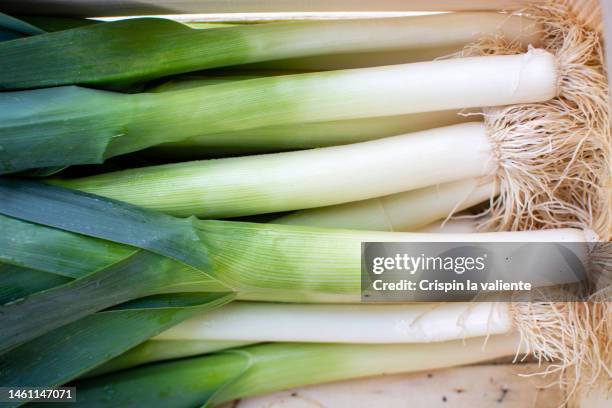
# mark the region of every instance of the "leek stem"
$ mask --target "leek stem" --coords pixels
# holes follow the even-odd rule
[[[476,338],[456,341],[436,343],[396,345],[320,345],[314,344],[310,347],[297,344],[289,348],[294,352],[288,355],[271,355],[283,345],[282,342],[276,350],[271,346],[251,346],[251,350],[256,348],[267,353],[258,354],[269,364],[254,365],[238,382],[232,384],[214,399],[218,403],[250,395],[256,395],[300,385],[320,383],[367,376],[445,368],[453,366],[470,364],[515,355],[519,350],[519,343],[514,335],[491,336],[485,344],[483,338]]]
[[[113,86],[135,83],[186,72],[255,62],[312,55],[392,50],[407,50],[452,45],[460,47],[475,40],[483,35],[499,33],[525,46],[539,43],[540,25],[522,17],[493,13],[460,13],[386,19],[372,19],[259,24],[200,30],[169,20],[145,18],[98,24],[37,36],[18,42],[0,44],[0,54],[11,57],[0,60],[0,89],[27,89],[76,84],[84,85]]]
[[[552,54],[539,50],[531,50],[527,54],[477,57],[382,67],[262,78],[160,93],[122,94],[75,87],[57,87],[29,91],[0,93],[0,173],[14,172],[31,168],[102,162],[106,158],[142,149],[162,143],[178,141],[207,134],[215,134],[260,127],[382,116],[390,116],[421,112],[544,101],[557,95],[557,61]]]
[[[258,342],[301,342],[389,344],[394,343],[423,343],[447,341],[506,333],[513,329],[513,320],[508,305],[504,303],[471,303],[391,305],[327,305],[279,304],[241,301],[229,304],[215,310],[197,314],[87,374],[89,377],[153,362],[208,353],[212,351]]]
[[[552,54],[539,50],[532,50],[526,54],[462,58],[391,66],[270,77],[171,92],[140,94],[123,96],[132,100],[132,120],[124,131],[123,136],[112,139],[107,154],[112,156],[164,142],[172,142],[202,135],[277,125],[395,115],[486,106],[496,106],[549,100],[557,94],[557,61]],[[139,133],[146,130],[147,138],[130,137],[130,131]],[[517,81],[508,81],[509,76]]]
[[[459,341],[423,344],[387,345],[307,344],[280,343],[257,345],[187,360],[157,364],[78,382],[79,398],[76,406],[99,407],[119,406],[124,407],[191,407],[209,404],[213,406],[238,398],[299,386],[367,376],[435,369],[485,361],[515,354],[519,344],[516,336],[491,336],[486,343],[481,337]],[[158,392],[151,393],[152,388]]]
[[[361,301],[361,242],[567,242],[582,243],[576,255],[587,264],[588,256],[587,237],[583,231],[570,229],[532,231],[453,234],[435,233],[431,234],[324,229],[311,227],[212,221],[201,221],[198,225],[203,242],[208,250],[215,270],[211,274],[237,293],[238,299],[245,300],[315,303],[357,303]]]
[[[224,218],[318,207],[379,197],[457,180],[493,175],[497,168],[497,161],[491,147],[485,126],[481,123],[467,123],[447,127],[343,146],[301,151],[146,167],[69,180],[55,180],[57,184],[178,216],[195,215],[202,218]]]
[[[513,317],[506,303],[470,303],[383,305],[370,305],[280,304],[256,302],[234,302],[216,310],[195,316],[184,321],[155,337],[154,340],[197,340],[205,342],[214,341],[287,342],[356,343],[420,343],[437,342],[506,333],[513,329]]]
[[[54,235],[55,241],[78,242],[74,237],[88,236],[99,238],[87,241],[90,252],[95,244],[104,256],[94,262],[87,275],[87,258],[80,266],[78,274],[95,287],[97,274],[106,287],[116,287],[122,281],[129,281],[133,296],[143,296],[142,290],[150,290],[160,283],[157,293],[201,290],[234,292],[243,299],[298,302],[316,301],[331,302],[359,301],[361,297],[361,242],[580,242],[577,256],[585,263],[589,261],[589,232],[573,229],[466,234],[433,234],[345,230],[286,225],[187,219],[178,219],[122,203],[74,191],[21,180],[2,179],[0,185],[0,212],[20,220],[12,227],[31,239],[20,242],[19,250],[9,250],[10,258],[16,265],[37,269],[36,263],[29,262],[32,251],[52,265],[69,265],[71,258],[81,258],[76,246],[72,253],[59,252],[40,245],[39,239]],[[82,286],[85,282],[74,284],[69,282],[56,291],[64,297]],[[159,279],[137,279],[138,273],[148,275],[158,269],[163,266]],[[125,244],[126,251],[109,250],[108,240]],[[131,255],[134,247],[146,250],[150,257]],[[35,307],[37,302],[27,300],[12,307]],[[135,264],[128,274],[116,272],[131,263]],[[137,258],[142,261],[151,260],[156,262],[135,263]],[[44,299],[51,299],[51,291],[47,291]],[[98,299],[107,308],[106,299]]]
[[[448,217],[457,211],[461,211],[493,197],[496,193],[496,183],[492,181],[485,182],[474,179],[467,179],[433,186],[363,201],[299,211],[273,220],[273,223],[283,224],[315,226],[320,227],[391,231],[414,231],[434,221]]]

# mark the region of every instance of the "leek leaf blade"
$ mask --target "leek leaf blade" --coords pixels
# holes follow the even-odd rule
[[[197,30],[172,20],[151,18],[138,18],[111,22],[94,24],[33,37],[20,43],[0,46],[0,53],[13,56],[0,62],[0,89],[26,89],[73,84],[108,86],[115,89],[130,84],[182,72],[241,63],[248,52],[239,29],[236,35],[226,32],[220,35],[214,30]],[[174,65],[166,62],[175,61]]]
[[[127,307],[96,313],[57,329],[26,343],[22,344],[8,353],[0,355],[0,382],[5,386],[56,386],[67,382],[132,348],[151,337],[194,314],[219,307],[233,299],[233,294],[222,293],[218,294],[186,294],[178,300],[171,301],[169,306],[163,307],[169,300],[150,300],[148,309],[142,301],[134,308]]]
[[[0,93],[0,170],[0,174],[23,171],[38,168],[53,168],[77,164],[100,163],[104,161],[108,145],[115,138],[121,137],[126,114],[130,110],[129,95],[124,95],[73,86],[28,90],[26,91]],[[8,43],[25,41],[25,40],[1,42],[0,46]]]
[[[138,249],[107,241],[27,222],[6,216],[0,215],[0,230],[7,232],[0,235],[0,261],[4,263],[58,275],[70,278],[80,278],[92,272],[109,266],[133,254]]]
[[[147,211],[132,205],[87,194],[64,188],[51,186],[23,179],[1,178],[0,183],[0,213],[11,217],[76,233],[141,248],[179,261],[204,271],[211,267],[206,249],[202,244],[198,235],[194,230],[192,219],[178,219],[158,213]]]
[[[228,288],[209,274],[210,266],[206,249],[190,219],[182,220],[146,211],[121,203],[25,180],[13,179],[0,179],[0,210],[5,216],[0,218],[7,226],[7,248],[0,248],[0,258],[23,267],[45,270],[45,263],[51,263],[51,272],[68,277],[79,278],[62,285],[44,290],[0,307],[0,320],[3,331],[0,341],[0,351],[6,351],[45,333],[101,310],[144,296],[159,294],[193,291],[214,292],[229,292]],[[84,257],[79,248],[88,247],[95,257]],[[71,264],[73,258],[83,258],[84,262]],[[61,274],[62,267],[77,269]],[[10,217],[18,217],[29,221],[25,222]],[[49,242],[50,235],[59,238]],[[115,245],[119,242],[133,246]],[[70,248],[71,242],[80,244]]]
[[[45,31],[25,21],[16,18],[6,14],[0,12],[0,29],[10,30],[23,36],[27,36],[34,35],[43,34]]]
[[[34,293],[64,284],[70,281],[70,278],[59,275],[7,264],[0,264],[0,306],[25,297]]]
[[[183,268],[173,260],[146,251],[141,251],[123,261],[97,272],[49,290],[43,291],[0,307],[0,325],[3,329],[0,339],[0,353],[54,329],[106,308],[140,297],[162,293],[166,291],[175,292],[197,289],[206,289],[208,281],[202,281],[200,272],[184,266]]]

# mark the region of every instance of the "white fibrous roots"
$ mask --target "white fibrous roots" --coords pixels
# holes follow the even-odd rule
[[[612,220],[612,164],[610,160],[612,149],[610,130],[608,89],[600,35],[581,23],[564,5],[548,5],[521,11],[539,23],[544,29],[541,47],[555,55],[558,62],[558,96],[545,102],[485,108],[483,115],[495,148],[499,166],[497,174],[501,193],[491,200],[491,206],[479,228],[486,230],[524,230],[568,227],[593,229],[602,240],[610,240]],[[514,54],[539,50],[525,50],[518,42],[497,35],[488,37],[466,47],[462,55]]]
[[[595,389],[612,393],[612,304],[609,300],[612,277],[612,257],[609,252],[612,227],[612,145],[610,127],[608,87],[600,34],[586,25],[565,5],[556,3],[521,10],[519,14],[528,16],[543,27],[541,48],[556,55],[558,65],[558,96],[546,102],[484,108],[482,113],[498,159],[497,176],[500,194],[491,198],[489,207],[481,214],[479,225],[480,230],[529,230],[572,227],[593,230],[600,241],[601,247],[592,252],[594,266],[598,275],[589,301],[568,298],[568,302],[518,302],[513,304],[516,325],[521,334],[523,344],[538,360],[551,362],[542,374],[557,373],[559,383],[566,389],[568,399]],[[520,43],[494,34],[466,47],[460,56],[529,53],[539,50],[526,50]]]

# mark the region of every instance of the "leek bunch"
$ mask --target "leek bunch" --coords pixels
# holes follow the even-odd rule
[[[5,265],[13,265],[3,271],[29,295],[24,298],[5,298],[0,310],[0,322],[4,328],[0,343],[0,376],[3,384],[59,385],[79,376],[187,318],[222,305],[234,299],[318,303],[359,302],[361,290],[361,241],[417,242],[481,241],[510,242],[583,242],[580,258],[589,263],[588,236],[583,231],[568,229],[542,231],[471,234],[432,234],[323,229],[311,227],[173,218],[119,202],[66,189],[18,179],[3,179],[0,185],[0,210],[4,230],[0,258]],[[524,327],[517,316],[557,314],[571,320],[572,313],[557,313],[544,305],[536,311],[500,315],[500,332]],[[59,280],[52,280],[43,288],[38,275],[60,275]],[[549,339],[545,337],[544,345],[532,344],[546,350]],[[233,342],[248,340],[227,338],[220,340]],[[476,326],[481,325],[489,319],[477,319]]]
[[[299,385],[371,375],[448,367],[513,355],[553,361],[551,371],[573,374],[576,387],[599,387],[611,361],[608,292],[610,250],[595,243],[610,237],[610,137],[607,85],[598,36],[562,8],[546,6],[514,14],[464,12],[405,18],[241,24],[183,24],[167,19],[139,18],[108,22],[42,18],[16,19],[0,14],[0,208],[0,385],[7,387],[77,385],[80,406],[173,406],[216,405],[233,399]],[[362,305],[362,242],[541,242],[572,243],[573,253],[601,290],[586,302],[478,303]],[[134,166],[141,156],[154,164],[109,173],[98,164],[121,155]],[[455,224],[448,217],[478,205],[478,212]],[[372,55],[366,64],[354,59]]]

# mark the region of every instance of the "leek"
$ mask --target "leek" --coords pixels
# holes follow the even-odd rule
[[[514,311],[509,305],[501,303],[382,305],[313,305],[236,302],[203,314],[197,314],[110,361],[87,375],[92,376],[172,358],[186,357],[255,342],[280,342],[365,343],[377,344],[439,342],[506,333],[515,329]]]
[[[104,23],[36,36],[31,38],[0,44],[0,53],[5,56],[0,62],[0,89],[26,89],[75,84],[115,87],[191,71],[270,60],[303,56],[367,51],[406,50],[445,45],[463,46],[484,34],[500,33],[525,45],[537,44],[541,27],[522,17],[493,13],[463,13],[388,19],[299,22],[260,24],[213,29],[198,30],[170,20],[145,18]]]
[[[440,342],[506,333],[518,329],[513,315],[521,311],[513,309],[511,305],[502,303],[379,305],[324,305],[282,304],[246,302],[235,302],[220,309],[203,314],[197,314],[118,357],[86,376],[91,376],[163,360],[206,353],[215,349],[227,348],[256,342],[307,342],[367,344],[422,343]]]
[[[437,220],[447,218],[456,211],[460,211],[492,198],[495,194],[496,185],[494,181],[480,181],[475,179],[457,181],[363,201],[300,211],[275,219],[271,222],[282,224],[315,226],[322,227],[393,231],[413,231],[421,228]]]
[[[610,236],[610,197],[605,187],[609,182],[609,104],[599,36],[562,7],[543,7],[528,12],[543,28],[543,50],[529,50],[524,54],[468,58],[363,69],[263,78],[157,94],[120,95],[68,87],[0,94],[1,115],[0,142],[2,149],[0,172],[12,172],[31,168],[101,162],[106,158],[163,143],[176,142],[194,137],[265,127],[484,106],[485,126],[466,137],[453,156],[447,151],[437,156],[434,150],[455,145],[446,138],[427,149],[405,145],[402,158],[389,153],[389,166],[362,177],[364,182],[385,180],[373,188],[355,192],[358,177],[374,160],[370,154],[361,165],[360,172],[345,173],[350,185],[338,187],[338,179],[329,175],[330,166],[341,173],[346,160],[356,166],[357,160],[342,155],[342,160],[326,151],[319,156],[334,160],[321,165],[308,153],[292,156],[257,157],[215,163],[185,164],[116,175],[109,186],[99,186],[100,179],[74,181],[74,186],[176,214],[209,217],[236,216],[340,204],[466,178],[495,174],[499,181],[499,196],[491,201],[488,229],[505,230],[569,227],[594,229],[604,239]],[[510,35],[481,40],[466,50],[467,55],[516,53],[521,47]],[[318,189],[311,187],[316,176],[326,180]],[[201,30],[210,33],[225,32],[230,29]],[[253,180],[263,164],[263,176]],[[239,29],[269,27],[272,23]],[[124,68],[119,62],[113,60],[113,66]],[[281,157],[296,158],[296,164]],[[418,181],[414,170],[424,175]],[[123,186],[134,191],[116,191]],[[415,164],[400,166],[399,161]]]
[[[192,137],[262,127],[309,122],[340,120],[485,106],[493,106],[527,102],[547,101],[558,93],[557,61],[552,54],[536,49],[525,54],[466,58],[392,66],[262,78],[160,93],[123,94],[75,87],[60,87],[17,92],[0,93],[0,173],[14,172],[31,168],[102,162],[106,158],[139,150],[162,143],[180,141]],[[520,82],[508,81],[507,77],[520,78]]]
[[[77,406],[98,407],[116,406],[129,407],[151,406],[172,407],[214,406],[235,399],[297,386],[375,375],[436,369],[485,361],[512,355],[517,352],[517,339],[513,336],[491,336],[484,347],[482,338],[450,342],[423,344],[391,345],[302,344],[283,343],[258,345],[185,360],[158,364],[83,381],[75,384],[79,391]]]
[[[224,218],[311,208],[363,200],[464,179],[496,175],[498,160],[483,123],[466,123],[452,126],[348,145],[301,151],[154,166],[109,173],[78,179],[55,180],[60,185],[178,216],[195,215],[202,218]]]
[[[209,341],[280,342],[363,343],[379,344],[384,343],[428,343],[507,333],[515,326],[512,307],[505,303],[469,303],[385,305],[372,305],[280,304],[257,302],[235,302],[220,309],[192,317],[153,338],[156,341],[200,341],[204,343]]]

